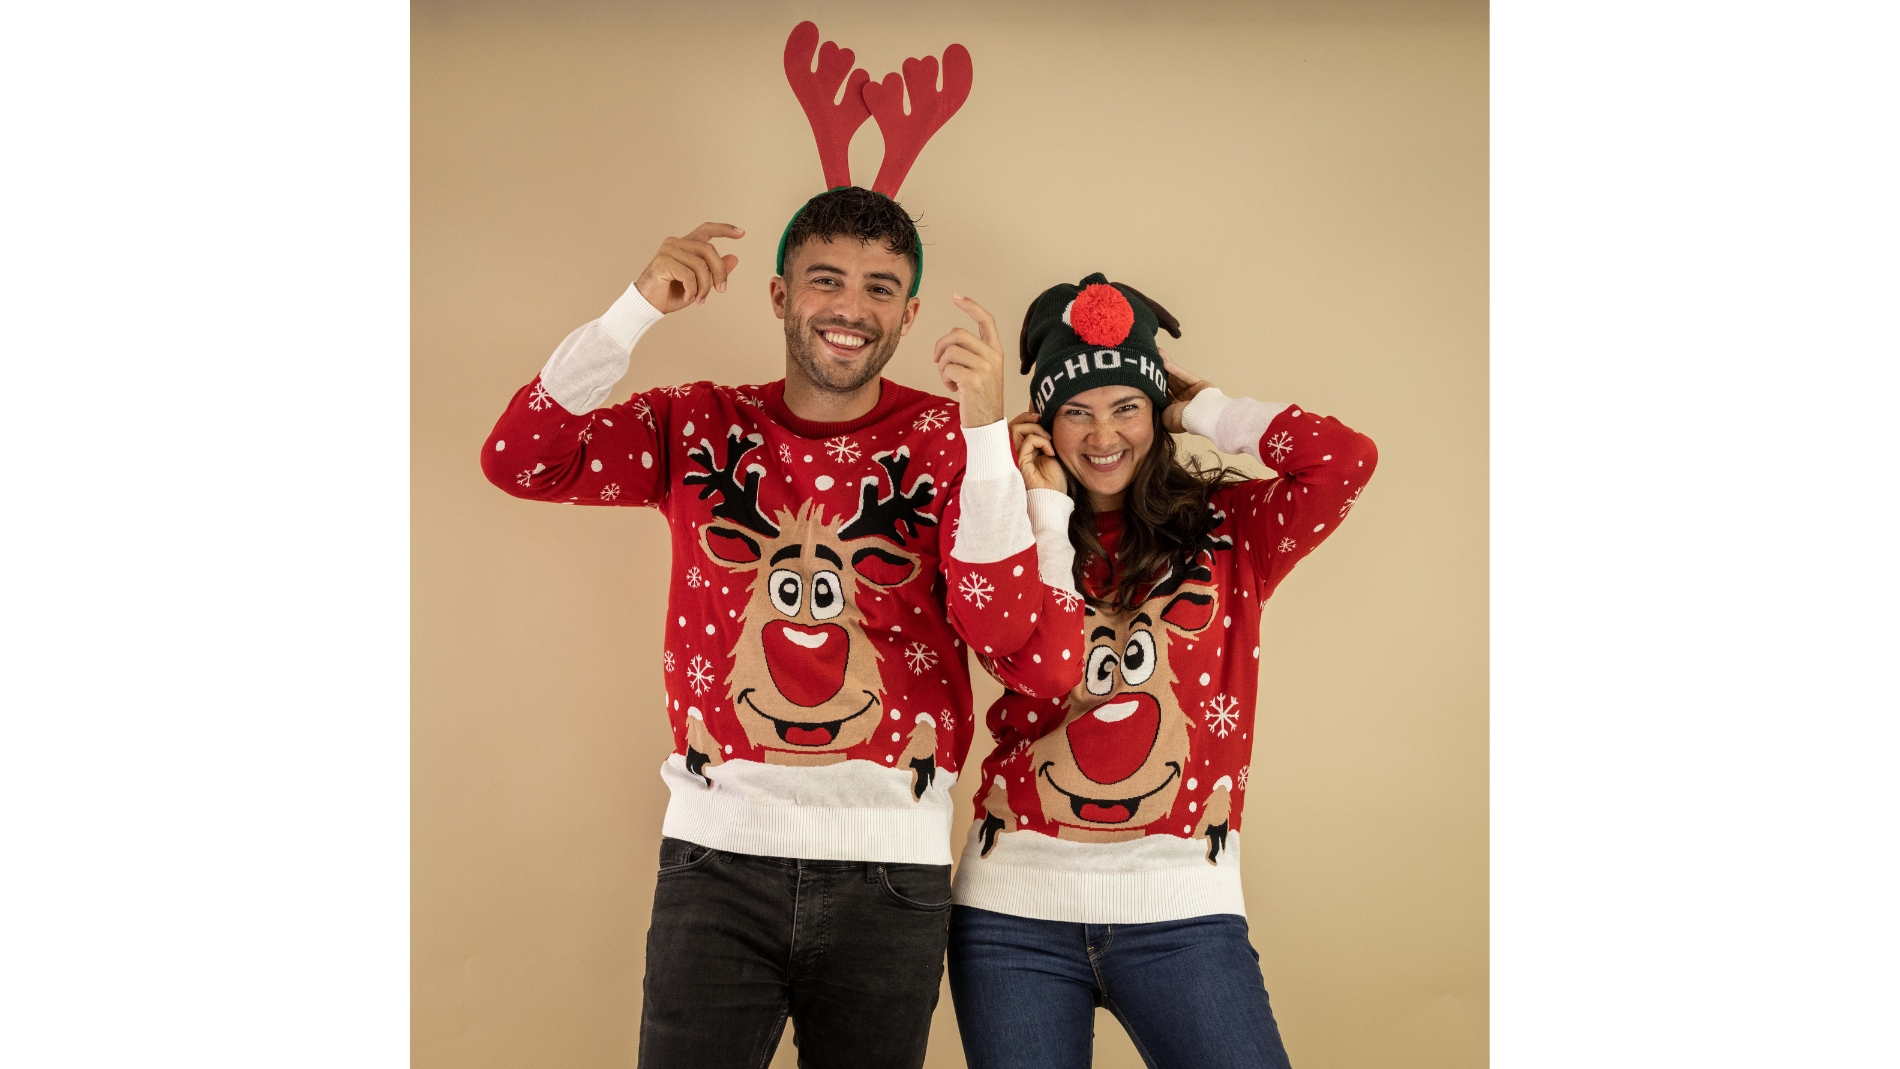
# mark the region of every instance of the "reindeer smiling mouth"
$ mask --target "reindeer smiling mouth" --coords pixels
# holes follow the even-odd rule
[[[816,723],[801,723],[778,718],[764,712],[748,696],[757,688],[746,688],[739,693],[736,700],[772,723],[780,739],[788,744],[804,747],[818,747],[828,745],[837,738],[843,724],[864,714],[878,703],[877,694],[865,690],[867,701],[860,709],[850,715],[829,721]]]
[[[1046,760],[1037,770],[1037,775],[1048,781],[1051,787],[1069,800],[1073,814],[1079,819],[1101,824],[1122,824],[1133,820],[1141,802],[1164,789],[1181,774],[1181,765],[1172,761],[1164,762],[1171,770],[1170,775],[1157,787],[1140,795],[1118,799],[1100,799],[1083,797],[1060,787],[1048,772],[1055,762]]]

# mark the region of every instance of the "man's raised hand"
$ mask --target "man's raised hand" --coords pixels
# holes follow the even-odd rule
[[[933,358],[945,387],[956,395],[960,403],[961,423],[964,427],[985,426],[1003,419],[1003,361],[999,335],[993,317],[977,302],[959,294],[952,297],[954,303],[978,324],[980,335],[973,335],[965,328],[955,328],[937,341]]]
[[[711,292],[725,292],[729,273],[737,267],[738,259],[735,255],[721,255],[710,241],[715,238],[743,238],[744,230],[729,224],[706,222],[683,237],[667,237],[653,258],[636,280],[635,286],[643,297],[663,314],[669,314],[692,304],[702,303]]]

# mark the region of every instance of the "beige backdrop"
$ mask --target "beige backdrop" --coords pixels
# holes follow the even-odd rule
[[[605,311],[663,239],[710,218],[747,227],[732,291],[655,327],[617,394],[690,379],[759,383],[782,376],[782,338],[765,296],[773,246],[789,213],[822,184],[810,133],[779,68],[784,36],[803,17],[855,51],[874,77],[958,40],[974,54],[975,88],[966,106],[927,148],[902,192],[929,245],[920,323],[889,366],[892,379],[931,390],[930,343],[961,320],[947,294],[976,296],[1003,320],[1011,354],[1024,305],[1039,289],[1098,269],[1143,288],[1178,314],[1186,333],[1170,352],[1229,391],[1335,414],[1379,443],[1381,468],[1347,526],[1295,572],[1268,607],[1244,868],[1252,934],[1291,1056],[1302,1069],[1473,1067],[1486,1063],[1487,47],[1483,4],[1407,0],[1268,5],[868,5],[809,2],[685,6],[419,3],[413,36],[413,1048],[417,1067],[628,1067],[636,1049],[644,945],[665,795],[656,768],[670,747],[657,655],[669,549],[657,512],[521,503],[484,483],[476,454],[495,416],[571,328]],[[946,987],[933,1030],[929,1066],[963,1065]],[[1097,1066],[1140,1065],[1118,1024],[1099,1017]],[[874,122],[853,143],[854,175],[868,183],[882,150]],[[977,671],[979,709],[998,690]]]

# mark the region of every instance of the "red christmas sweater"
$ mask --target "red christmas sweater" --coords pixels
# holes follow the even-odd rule
[[[986,716],[997,746],[982,766],[974,820],[955,883],[957,903],[1028,917],[1084,923],[1141,923],[1245,911],[1239,876],[1240,826],[1248,782],[1259,668],[1261,607],[1287,573],[1343,522],[1377,465],[1373,441],[1338,422],[1291,406],[1272,406],[1209,389],[1198,395],[1183,414],[1186,429],[1212,439],[1223,452],[1248,452],[1279,473],[1277,479],[1240,481],[1217,490],[1210,501],[1218,522],[1190,566],[1163,575],[1127,612],[1085,610],[1085,677],[1069,694],[1054,698],[1007,692]],[[1120,541],[1121,514],[1098,515],[1096,531],[1112,555]],[[1109,588],[1110,570],[1098,559],[1085,578],[1092,591]]]
[[[704,382],[648,390],[619,405],[598,407],[628,366],[630,349],[660,315],[631,287],[606,315],[569,335],[538,377],[516,393],[481,451],[490,482],[517,497],[574,504],[654,507],[666,516],[673,535],[661,701],[672,723],[676,749],[660,769],[672,792],[663,833],[717,849],[767,856],[948,864],[952,785],[968,752],[974,726],[965,645],[973,647],[1009,685],[1029,693],[1062,693],[1079,678],[1079,614],[1071,602],[1065,513],[1039,523],[1052,560],[1041,562],[1005,423],[965,429],[956,403],[885,380],[873,411],[847,423],[816,423],[797,418],[783,403],[783,382],[733,387]],[[1058,598],[1042,580],[1045,572],[1063,588]]]

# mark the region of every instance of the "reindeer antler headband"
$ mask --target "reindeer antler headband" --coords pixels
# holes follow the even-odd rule
[[[820,33],[814,22],[803,21],[792,30],[783,53],[785,73],[812,127],[828,191],[851,186],[848,156],[849,142],[866,119],[875,116],[885,142],[885,156],[871,191],[893,198],[928,140],[956,113],[968,97],[974,75],[969,52],[962,44],[950,44],[941,63],[943,87],[938,89],[939,61],[935,56],[904,60],[901,74],[888,73],[881,82],[873,82],[862,68],[853,69],[854,53],[828,40],[819,45]],[[783,276],[787,240],[803,210],[802,206],[788,224],[777,249],[776,272]],[[919,245],[917,271],[908,296],[917,294],[922,272],[922,251]],[[904,113],[905,90],[909,90],[910,113]]]

